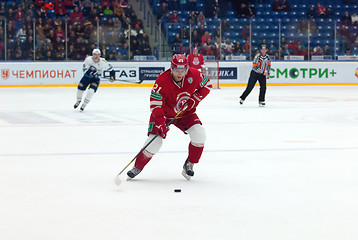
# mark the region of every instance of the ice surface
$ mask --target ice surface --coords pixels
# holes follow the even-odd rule
[[[244,87],[215,89],[199,106],[198,113],[207,131],[205,151],[199,164],[194,167],[195,175],[190,182],[185,180],[181,174],[183,164],[187,156],[188,137],[172,126],[161,150],[136,179],[128,182],[123,174],[122,183],[118,188],[112,180],[137,153],[146,139],[147,122],[149,117],[149,88],[100,88],[83,112],[74,109],[76,88],[0,88],[0,240],[137,240],[174,240],[178,239],[213,240],[339,240],[358,240],[358,86],[312,86],[307,87],[268,87],[265,108],[258,108],[258,87],[253,91],[242,106],[237,101]],[[181,189],[181,193],[175,193],[173,189]]]

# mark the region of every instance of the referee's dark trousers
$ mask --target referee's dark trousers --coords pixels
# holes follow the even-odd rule
[[[264,102],[265,101],[266,85],[266,76],[263,74],[256,73],[256,72],[252,70],[249,77],[248,84],[244,92],[243,93],[240,98],[243,100],[247,99],[246,98],[250,93],[254,87],[257,81],[259,81],[260,86],[259,99],[260,102]]]

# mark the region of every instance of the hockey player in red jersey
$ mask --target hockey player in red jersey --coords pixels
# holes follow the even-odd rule
[[[202,54],[198,53],[198,49],[196,48],[194,48],[192,53],[191,53],[188,55],[188,59],[189,67],[195,68],[204,73],[205,75],[206,70],[204,58]]]
[[[133,168],[127,172],[129,179],[133,178],[139,174],[151,159],[160,149],[168,131],[166,124],[170,121],[183,109],[186,109],[171,123],[184,132],[190,135],[190,139],[188,157],[184,164],[182,173],[185,178],[189,180],[194,174],[193,168],[194,164],[198,163],[203,151],[206,136],[205,131],[199,118],[196,113],[196,108],[201,101],[208,95],[212,86],[208,77],[203,74],[196,69],[189,67],[185,55],[175,54],[171,61],[171,68],[159,75],[151,91],[150,102],[151,115],[149,120],[148,137],[144,145],[145,145],[154,138],[153,142],[143,151],[137,157]],[[159,133],[158,137],[155,136]]]

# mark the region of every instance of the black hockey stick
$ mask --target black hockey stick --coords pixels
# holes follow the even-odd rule
[[[120,79],[116,79],[112,82],[116,81],[123,82],[138,84],[139,84],[143,82],[143,80],[134,81],[130,80]],[[110,82],[110,78],[108,77],[101,77],[101,79],[109,80]]]
[[[122,182],[121,181],[119,177],[136,158],[152,143],[160,134],[161,133],[157,133],[146,145],[142,147],[142,148],[132,160],[117,174],[114,181],[116,185],[118,185]],[[185,107],[183,107],[173,118],[173,119],[166,124],[167,129],[171,124],[185,109]]]

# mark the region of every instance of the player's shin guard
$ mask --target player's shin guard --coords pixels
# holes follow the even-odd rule
[[[82,98],[84,91],[79,89],[77,91],[77,100],[75,104],[74,103],[74,108],[77,108],[79,105],[82,99]]]
[[[183,168],[182,175],[188,180],[189,180],[194,176],[194,172],[193,168],[195,163],[198,163],[203,151],[204,147],[204,145],[202,144],[197,144],[190,142],[189,147],[189,152],[188,157],[185,162]]]
[[[89,88],[87,92],[86,97],[85,96],[84,102],[81,107],[82,112],[88,103],[89,103],[95,92],[94,89],[90,88]]]
[[[194,125],[186,131],[189,133],[191,141],[189,145],[189,151],[188,158],[191,163],[198,163],[203,151],[204,145],[206,139],[206,135],[205,130],[200,124],[195,124],[197,125]]]
[[[84,90],[82,90],[78,89],[77,92],[77,101],[81,101],[84,93]]]
[[[144,150],[136,159],[135,163],[135,167],[138,169],[142,170],[145,166],[152,158],[155,155],[151,153],[146,150]]]
[[[198,163],[202,154],[204,148],[204,144],[197,144],[190,142],[189,147],[189,149],[188,158],[191,163]]]
[[[150,161],[154,154],[151,153],[146,150],[144,150],[136,159],[136,161],[134,166],[131,170],[127,172],[128,179],[132,179],[138,175],[143,169],[148,162]]]

